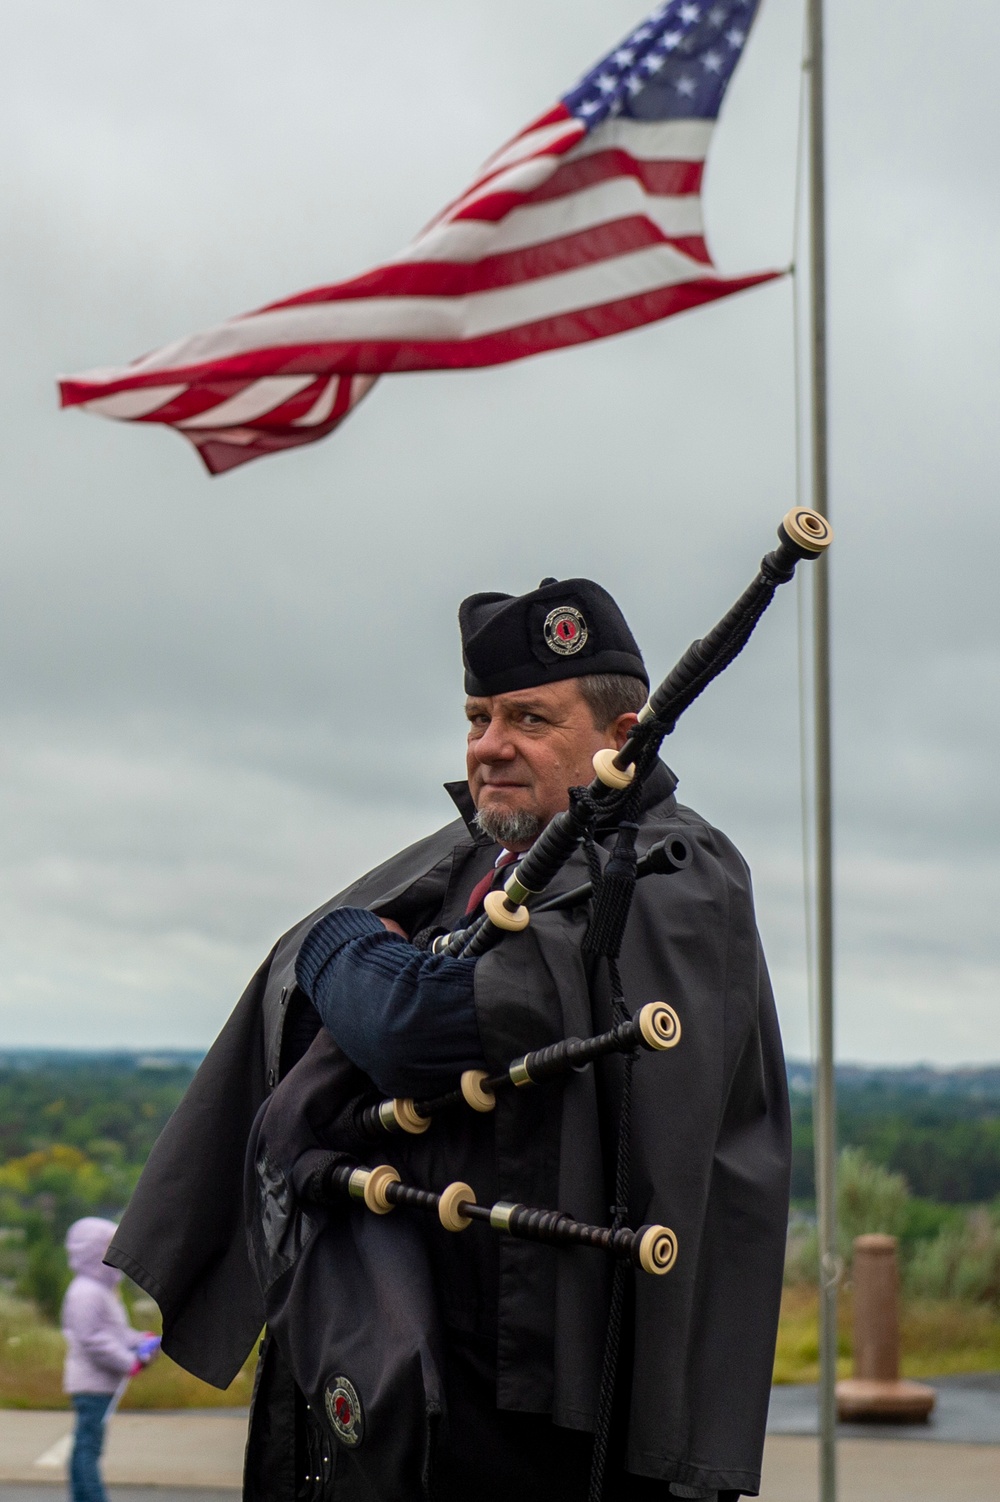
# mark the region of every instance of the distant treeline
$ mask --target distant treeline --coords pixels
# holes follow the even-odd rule
[[[870,1160],[904,1176],[913,1195],[945,1204],[966,1204],[989,1201],[1000,1196],[1000,1069],[934,1071],[927,1068],[875,1070],[845,1067],[837,1071],[839,1145],[863,1148]],[[793,1144],[793,1197],[802,1201],[814,1198],[813,1129],[810,1073],[806,1066],[792,1064],[789,1071],[792,1094]]]
[[[1000,1068],[934,1071],[928,1068],[878,1069],[838,1067],[838,1121],[840,1146],[862,1147],[870,1160],[905,1176],[913,1195],[945,1204],[981,1203],[1000,1197]],[[78,1149],[97,1165],[137,1170],[190,1082],[199,1054],[94,1054],[38,1051],[0,1053],[0,1164],[60,1144]],[[814,1197],[811,1072],[807,1064],[789,1064],[793,1125],[793,1198],[806,1201]]]
[[[55,1144],[73,1146],[100,1160],[111,1157],[135,1166],[144,1163],[153,1143],[190,1083],[198,1055],[95,1055],[39,1052],[0,1055],[0,1163]]]

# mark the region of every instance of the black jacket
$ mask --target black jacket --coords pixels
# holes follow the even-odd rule
[[[635,1068],[631,1224],[662,1221],[676,1231],[681,1253],[667,1277],[637,1276],[626,1466],[631,1473],[711,1489],[757,1492],[780,1294],[787,1214],[789,1131],[784,1068],[773,1002],[756,931],[748,872],[730,841],[674,801],[670,774],[661,767],[647,785],[639,850],[679,828],[694,843],[694,861],[684,873],[639,882],[620,962],[630,1006],[664,998],[681,1014],[683,1042],[666,1055],[642,1055]],[[316,913],[283,938],[248,989],[154,1150],[108,1257],[156,1297],[164,1314],[165,1350],[189,1369],[220,1386],[232,1379],[263,1324],[265,1308],[246,1248],[241,1189],[244,1157],[254,1118],[278,1078],[283,1023],[293,996],[295,955]],[[473,1330],[493,1323],[498,1335],[498,1405],[506,1410],[547,1414],[567,1428],[592,1428],[607,1307],[608,1264],[588,1250],[559,1251],[484,1234],[478,1244],[479,1271],[454,1287],[451,1305],[434,1316]],[[493,1115],[433,1129],[402,1148],[408,1176],[432,1184],[467,1178],[482,1203],[497,1198],[562,1209],[591,1224],[608,1222],[607,1168],[614,1133],[618,1060],[557,1085],[503,1094]],[[611,1023],[606,983],[587,973],[581,948],[586,909],[539,914],[526,932],[497,946],[476,967],[476,1006],[486,1062],[499,1071],[513,1056],[566,1035],[585,1036]],[[470,889],[496,851],[459,820],[389,861],[326,905],[366,906],[397,919],[410,932],[431,923],[456,924]],[[561,872],[556,888],[569,889],[587,878],[580,855]],[[433,1237],[408,1225],[393,1236]],[[459,1256],[454,1237],[443,1256]]]

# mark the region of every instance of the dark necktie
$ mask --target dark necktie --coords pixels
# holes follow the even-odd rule
[[[475,913],[487,894],[492,888],[498,872],[513,863],[518,858],[515,852],[505,851],[497,863],[474,887],[469,897],[466,907],[466,916]]]

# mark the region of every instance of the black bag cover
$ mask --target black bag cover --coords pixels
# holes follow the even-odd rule
[[[411,1502],[430,1497],[430,1466],[435,1429],[444,1416],[441,1347],[428,1260],[415,1222],[407,1212],[378,1216],[348,1199],[325,1207],[303,1199],[303,1189],[352,1134],[345,1124],[345,1108],[371,1087],[324,1031],[260,1109],[249,1140],[245,1179],[249,1250],[264,1300],[268,1330],[297,1385],[336,1443],[336,1496],[344,1502]]]

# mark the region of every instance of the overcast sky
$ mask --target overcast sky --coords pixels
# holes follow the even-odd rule
[[[641,17],[642,0],[421,0],[173,0],[7,0],[0,79],[2,397],[0,855],[0,1041],[10,1045],[201,1046],[210,1043],[258,962],[284,928],[359,872],[451,816],[439,783],[462,774],[464,736],[456,603],[472,589],[527,590],[546,574],[596,576],[618,595],[657,677],[736,598],[795,495],[792,284],[787,279],[627,336],[491,371],[390,377],[330,440],[211,480],[178,436],[57,411],[54,375],[125,360],[258,304],[361,271],[400,248],[508,136],[542,110]],[[984,1062],[1000,1058],[997,595],[1000,300],[996,297],[999,9],[993,4],[839,0],[828,5],[829,176],[840,1057],[866,1061]],[[666,748],[685,799],[731,833],[750,860],[789,1053],[808,1055],[800,813],[797,599],[785,589],[746,654],[690,713]],[[715,135],[705,194],[710,245],[727,274],[791,262],[802,0],[766,0]]]

